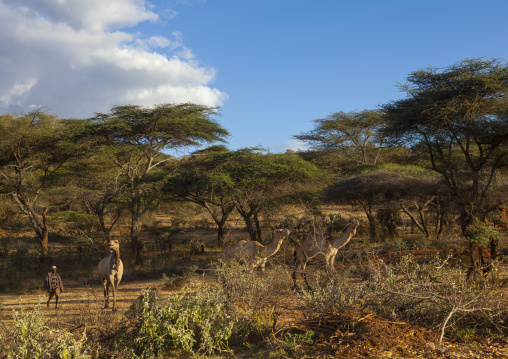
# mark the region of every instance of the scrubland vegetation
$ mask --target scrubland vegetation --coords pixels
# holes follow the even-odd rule
[[[27,114],[0,115],[0,292],[0,356],[8,358],[70,358],[257,357],[261,358],[348,357],[498,357],[507,356],[507,227],[506,206],[508,158],[508,66],[497,60],[472,59],[441,69],[430,68],[413,72],[401,87],[407,96],[370,111],[337,112],[316,121],[314,130],[294,136],[310,145],[307,151],[276,154],[257,148],[230,150],[223,144],[229,133],[213,118],[218,110],[192,104],[164,104],[148,108],[126,105],[88,119],[60,119],[39,109]],[[351,218],[361,221],[356,235],[338,254],[333,274],[317,263],[307,267],[312,289],[292,283],[294,245],[310,230],[339,234]],[[120,240],[125,272],[119,291],[133,283],[150,281],[136,297],[125,301],[119,313],[102,310],[102,296],[95,274],[97,263],[106,254],[105,243],[112,238]],[[225,264],[218,260],[221,249],[244,238],[270,244],[272,230],[286,227],[291,233],[262,274],[233,262]],[[51,264],[57,266],[70,293],[63,295],[64,309],[58,311],[22,303],[24,298],[42,293],[42,281]],[[205,148],[188,156],[174,157],[175,151],[202,144]],[[71,294],[79,289],[84,297]]]

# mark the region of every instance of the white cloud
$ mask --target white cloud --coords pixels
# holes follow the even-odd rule
[[[295,140],[288,141],[284,143],[281,145],[274,146],[275,150],[275,152],[280,153],[286,152],[287,150],[296,151],[294,152],[301,151],[305,151],[309,149],[308,145],[304,142],[300,140],[295,139]]]
[[[145,37],[141,34],[132,34],[119,30],[123,27],[136,25],[142,21],[158,21],[158,15],[152,12],[144,0],[0,0],[0,102],[1,112],[25,111],[35,104],[44,105],[64,117],[87,117],[98,111],[106,111],[114,105],[133,104],[148,106],[160,103],[192,102],[212,106],[221,106],[227,95],[209,85],[215,77],[215,69],[201,67],[191,50],[186,47],[179,32],[174,32],[171,38],[160,36]]]

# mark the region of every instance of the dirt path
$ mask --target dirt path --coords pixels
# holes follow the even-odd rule
[[[117,293],[117,301],[120,311],[116,312],[109,310],[103,310],[104,302],[103,289],[98,282],[90,286],[69,284],[65,286],[65,292],[61,294],[59,302],[58,309],[54,309],[55,301],[53,298],[48,309],[46,306],[47,293],[43,291],[29,294],[0,294],[0,299],[1,307],[0,318],[5,325],[12,323],[15,311],[24,310],[32,310],[39,302],[41,306],[41,313],[51,321],[56,321],[59,327],[61,326],[68,327],[85,323],[96,323],[105,317],[113,316],[119,319],[123,315],[142,293],[143,289],[154,288],[160,283],[159,279],[150,281],[136,281],[121,283]]]

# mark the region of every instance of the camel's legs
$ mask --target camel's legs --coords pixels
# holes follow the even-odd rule
[[[296,283],[297,274],[299,271],[309,290],[311,290],[311,288],[307,280],[305,271],[306,267],[306,262],[300,262],[295,266],[295,270],[293,271],[292,276],[294,284],[295,289],[297,289],[297,281]]]
[[[115,279],[112,284],[113,300],[113,306],[112,310],[117,312],[118,308],[116,300],[116,291],[118,284],[118,280]]]
[[[293,280],[295,289],[297,288],[296,278],[297,276],[297,271],[299,266],[296,266],[294,270],[291,275]]]
[[[302,275],[302,276],[306,284],[309,291],[312,290],[310,285],[309,284],[307,280],[307,276],[305,271],[307,262],[304,262],[302,265],[302,270],[301,268],[302,272],[301,271]]]
[[[291,275],[294,283],[294,288],[297,289],[297,275],[301,270],[302,262],[299,261],[297,257],[295,260],[296,263],[293,271]]]
[[[105,302],[104,309],[109,308],[109,284],[110,284],[108,280],[107,279],[103,279],[103,283],[104,291]]]

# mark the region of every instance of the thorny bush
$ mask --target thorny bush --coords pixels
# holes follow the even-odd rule
[[[368,270],[370,274],[365,281],[360,282],[353,271],[345,271],[334,276],[333,280],[311,292],[303,291],[301,295],[305,302],[308,316],[318,316],[350,309],[369,309],[380,315],[392,320],[403,320],[433,328],[441,331],[440,341],[446,333],[452,334],[459,329],[471,327],[506,333],[508,329],[506,322],[508,318],[508,292],[495,277],[499,262],[492,263],[493,280],[466,280],[463,266],[451,264],[447,260],[437,257],[426,263],[418,263],[413,256],[405,256],[398,263],[388,264],[373,256],[369,261]]]

